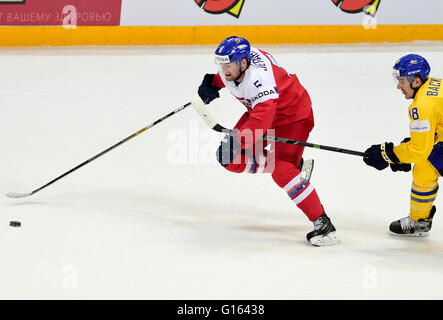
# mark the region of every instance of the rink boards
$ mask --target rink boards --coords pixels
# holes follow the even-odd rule
[[[278,4],[264,0],[225,0],[210,1],[184,0],[162,1],[122,0],[78,0],[74,1],[26,0],[10,4],[0,3],[0,42],[0,46],[60,46],[83,45],[205,45],[219,43],[222,38],[234,34],[249,38],[253,43],[268,44],[302,44],[382,42],[443,41],[443,2],[436,0],[425,0],[419,8],[413,0],[393,1],[368,0],[354,1],[282,1]]]

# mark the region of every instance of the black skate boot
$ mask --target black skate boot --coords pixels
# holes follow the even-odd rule
[[[416,221],[410,218],[410,216],[401,219],[396,221],[392,222],[389,227],[391,234],[396,235],[400,235],[416,237],[421,237],[428,236],[430,229],[431,231],[433,217],[436,211],[436,207],[434,205],[431,210],[428,218],[424,219],[420,219]]]
[[[307,239],[312,245],[317,246],[326,246],[338,244],[340,241],[336,238],[335,233],[336,230],[326,213],[322,215],[314,221],[314,230],[307,234]]]

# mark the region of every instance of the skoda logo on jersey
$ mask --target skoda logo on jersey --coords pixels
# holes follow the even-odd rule
[[[267,96],[271,94],[276,94],[276,91],[275,91],[271,89],[272,90],[266,90],[262,92],[261,92],[257,95],[251,99],[251,101],[252,103],[259,99],[260,99],[265,96]]]
[[[382,0],[332,0],[332,2],[344,12],[349,13],[358,13],[363,12],[373,17],[375,17],[376,14],[381,1]]]
[[[209,13],[214,14],[218,14],[227,13],[237,18],[239,18],[241,12],[244,4],[245,0],[194,0],[199,6],[203,8],[203,10]]]

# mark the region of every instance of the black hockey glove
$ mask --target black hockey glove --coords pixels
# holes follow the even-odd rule
[[[205,104],[209,104],[212,101],[217,98],[219,98],[219,92],[217,92],[221,89],[219,88],[213,84],[213,80],[215,76],[215,74],[206,74],[204,77],[203,81],[198,90],[198,94],[202,100]]]
[[[390,167],[393,172],[401,171],[404,172],[409,172],[411,169],[411,164],[409,163],[400,163],[396,164],[392,163],[394,164],[390,164]],[[411,138],[410,137],[406,137],[401,143],[405,143],[409,141],[410,141]]]
[[[233,162],[239,152],[241,152],[241,146],[234,135],[232,134],[226,134],[226,135],[221,142],[220,146],[217,151],[217,159],[220,164],[224,167],[228,166],[229,164]]]
[[[373,145],[364,152],[369,154],[362,159],[366,164],[375,168],[378,170],[382,170],[386,168],[391,164],[400,164],[399,160],[393,151],[394,146],[392,142],[377,145]]]

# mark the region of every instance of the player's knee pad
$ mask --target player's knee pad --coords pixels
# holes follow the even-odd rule
[[[437,181],[440,175],[440,174],[435,167],[430,161],[424,161],[426,162],[417,163],[413,166],[412,173],[413,180],[416,185],[426,187],[431,187],[437,184]]]
[[[291,180],[300,173],[300,172],[294,164],[290,162],[284,161],[277,159],[275,159],[275,167],[272,173],[272,178],[276,184],[282,188]]]

